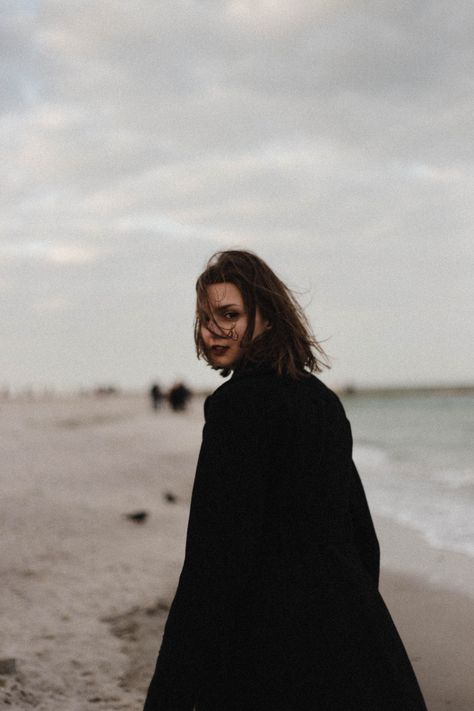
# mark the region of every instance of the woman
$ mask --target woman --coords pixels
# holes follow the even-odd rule
[[[247,251],[226,251],[214,256],[197,282],[197,314],[194,332],[198,356],[224,375],[233,375],[205,401],[205,424],[191,502],[184,564],[165,628],[156,667],[145,705],[145,711],[394,711],[427,710],[406,652],[378,590],[379,548],[362,485],[352,459],[351,430],[338,397],[314,375],[324,364],[324,354],[293,295],[261,259]]]

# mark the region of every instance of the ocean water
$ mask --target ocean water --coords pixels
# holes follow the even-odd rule
[[[351,423],[354,443],[354,460],[362,478],[372,512],[392,519],[416,529],[424,535],[430,545],[463,553],[474,558],[474,396],[470,394],[407,394],[397,395],[350,395],[342,398],[346,413]]]

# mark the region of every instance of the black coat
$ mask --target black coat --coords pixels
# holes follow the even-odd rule
[[[426,708],[406,652],[378,590],[379,547],[361,481],[352,460],[351,428],[338,397],[313,375],[297,380],[279,376],[269,368],[239,369],[205,403],[206,420],[192,496],[187,535],[185,559],[145,705],[145,711],[297,711],[422,711]]]

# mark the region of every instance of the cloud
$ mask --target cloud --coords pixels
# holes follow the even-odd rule
[[[186,320],[185,308],[192,314],[192,281],[211,252],[227,245],[249,247],[263,254],[289,280],[308,288],[312,318],[331,331],[320,314],[325,310],[341,333],[359,320],[380,330],[393,321],[403,350],[402,313],[412,324],[414,303],[420,309],[420,329],[469,302],[468,262],[472,256],[473,180],[472,3],[460,0],[453,7],[420,2],[297,0],[141,0],[133,4],[108,0],[63,3],[59,0],[25,1],[11,6],[2,24],[0,49],[6,80],[0,98],[0,140],[2,181],[0,223],[0,256],[12,314],[29,314],[35,304],[68,303],[67,316],[76,309],[79,324],[86,304],[98,324],[103,306],[102,333],[120,302],[123,334],[144,313],[153,322],[152,305],[159,310],[160,337],[166,338],[165,319]],[[191,287],[182,305],[174,298],[175,317],[162,312],[164,296],[185,287],[185,278]],[[82,337],[93,340],[94,322],[83,320]],[[63,311],[43,309],[59,323]],[[416,365],[423,358],[410,343]],[[433,344],[439,339],[435,326],[430,326]],[[152,306],[142,307],[145,292]]]
[[[8,244],[0,245],[0,260],[9,261],[13,259],[20,260],[39,260],[52,263],[61,264],[85,264],[94,261],[102,255],[99,250],[94,248],[77,244],[52,244],[48,241],[37,240],[30,242],[22,242],[18,244]]]

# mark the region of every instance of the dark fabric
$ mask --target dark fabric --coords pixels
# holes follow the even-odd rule
[[[146,711],[357,711],[422,711],[426,708],[406,652],[377,588],[379,573],[379,547],[361,481],[352,460],[352,439],[350,426],[338,397],[313,375],[296,381],[263,368],[239,370],[204,403],[206,420],[192,495],[184,563],[165,629],[155,671],[144,707]]]

